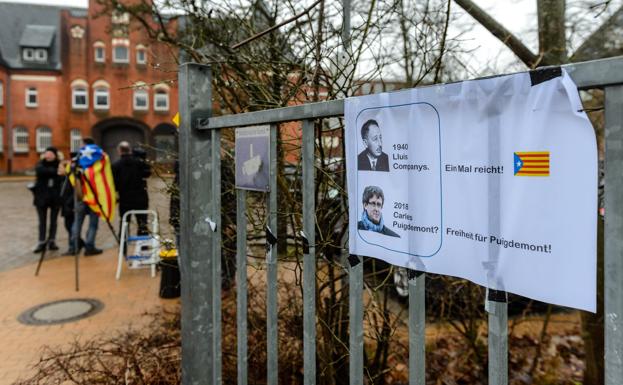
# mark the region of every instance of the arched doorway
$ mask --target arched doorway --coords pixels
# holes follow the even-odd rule
[[[116,148],[119,142],[124,141],[129,142],[132,147],[141,146],[145,146],[149,144],[149,129],[145,124],[139,121],[128,118],[112,118],[97,123],[92,130],[94,139],[110,157],[112,163],[119,158]]]

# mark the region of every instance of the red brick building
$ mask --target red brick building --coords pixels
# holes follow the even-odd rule
[[[0,173],[25,172],[33,168],[41,153],[48,145],[54,145],[68,157],[69,151],[79,149],[81,137],[92,136],[114,160],[116,154],[115,147],[120,140],[128,140],[134,145],[144,145],[154,160],[163,161],[175,148],[174,127],[171,122],[177,110],[176,66],[170,50],[162,44],[152,40],[125,14],[96,17],[100,11],[94,0],[90,2],[89,10],[27,4],[0,3]]]

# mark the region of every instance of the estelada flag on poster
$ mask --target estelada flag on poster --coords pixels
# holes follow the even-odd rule
[[[545,302],[592,311],[596,308],[597,152],[594,131],[582,108],[576,86],[563,69],[548,70],[545,77],[542,71],[350,98],[345,102],[347,175],[349,197],[350,253],[382,259],[392,264],[416,270],[461,277],[492,289],[507,291]]]
[[[116,191],[109,157],[100,147],[94,144],[90,144],[82,147],[79,151],[79,155],[78,164],[82,170],[81,177],[81,185],[83,196],[83,200],[93,212],[94,212],[100,217],[109,221],[113,220],[116,203]],[[70,183],[75,187],[75,180],[73,174],[70,174]]]

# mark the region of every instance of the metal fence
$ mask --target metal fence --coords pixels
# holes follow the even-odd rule
[[[269,228],[277,230],[276,146],[277,124],[292,121],[302,121],[303,229],[310,243],[303,260],[303,300],[304,384],[316,384],[315,266],[314,137],[314,123],[316,119],[344,116],[344,100],[336,100],[227,116],[211,117],[212,100],[210,67],[196,64],[183,64],[179,70],[181,219],[180,264],[182,280],[182,384],[218,384],[222,383],[221,278],[221,220],[220,129],[265,124],[271,124],[270,189],[267,200]],[[605,135],[606,139],[605,208],[605,375],[607,385],[623,384],[623,178],[619,175],[623,167],[623,57],[564,65],[580,90],[599,88],[605,89]],[[244,385],[248,383],[247,360],[247,304],[245,191],[237,191],[237,384]],[[499,385],[508,383],[508,326],[506,293],[490,290],[486,299],[488,312],[489,385]],[[409,384],[425,385],[425,276],[422,272],[409,271]],[[348,269],[350,330],[349,359],[350,384],[364,384],[363,349],[363,270],[360,256],[350,256]],[[278,376],[277,311],[277,244],[270,246],[266,261],[267,281],[267,384],[276,385]]]

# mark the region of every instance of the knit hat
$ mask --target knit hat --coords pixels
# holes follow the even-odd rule
[[[54,153],[56,157],[57,156],[58,158],[58,149],[56,147],[50,146],[46,148],[45,151],[50,151]]]

